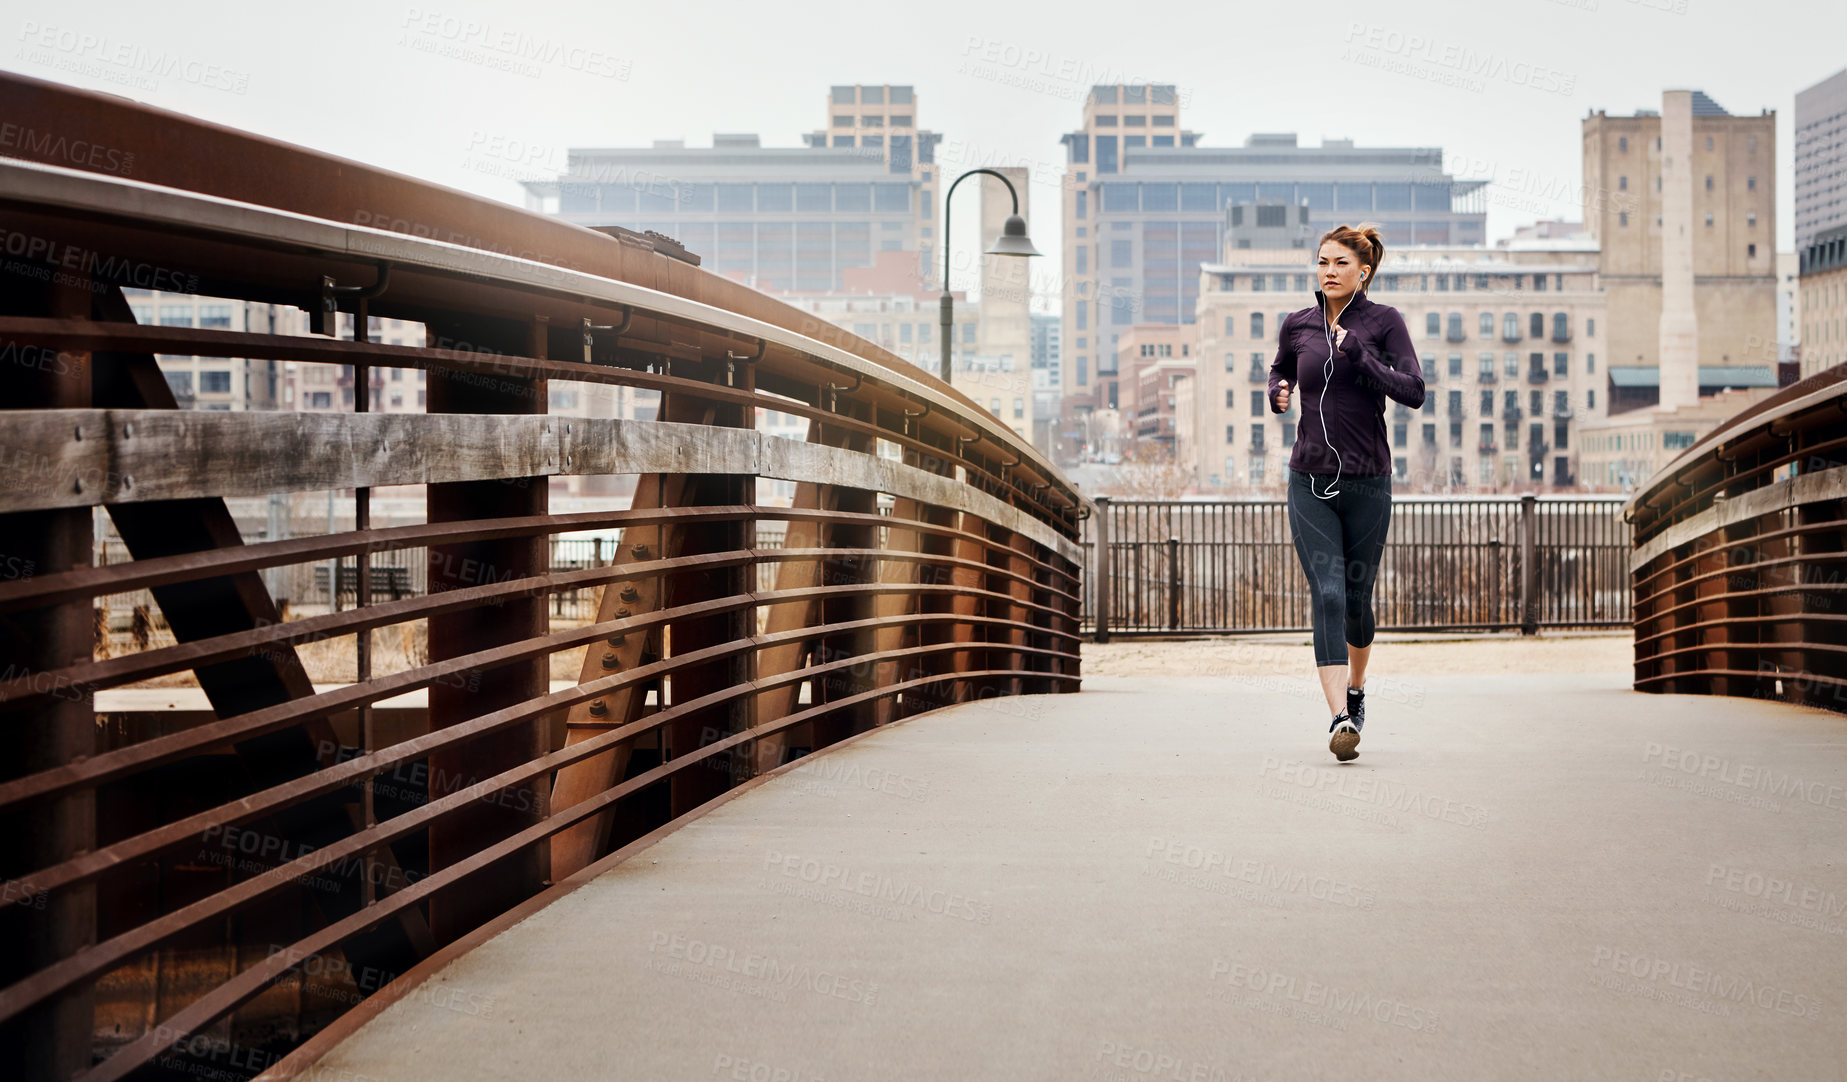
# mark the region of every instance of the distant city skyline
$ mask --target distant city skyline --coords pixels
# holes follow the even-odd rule
[[[951,1],[924,17],[869,8],[856,19],[728,2],[621,10],[585,3],[516,6],[471,2],[390,8],[336,2],[308,21],[280,10],[236,8],[236,17],[175,18],[174,10],[110,1],[55,13],[48,7],[8,24],[0,66],[20,73],[114,93],[518,204],[521,179],[560,173],[569,146],[642,147],[664,138],[707,147],[713,133],[757,132],[764,145],[798,147],[814,129],[818,93],[831,83],[906,83],[927,99],[944,171],[992,164],[1027,166],[1042,215],[1058,205],[1062,134],[1076,127],[1090,85],[1124,80],[1175,84],[1202,146],[1233,147],[1254,133],[1297,132],[1304,147],[1344,138],[1360,146],[1441,146],[1452,175],[1487,180],[1487,239],[1492,243],[1535,218],[1576,217],[1580,119],[1596,108],[1626,114],[1657,102],[1663,88],[1700,88],[1738,115],[1777,110],[1779,252],[1793,248],[1793,95],[1841,70],[1847,14],[1794,0],[1773,0],[1723,12],[1707,4],[1537,0],[1501,5],[1330,3],[1314,9],[1202,9],[1146,34],[1133,33],[1132,10],[1083,0],[1048,14]],[[1063,255],[1054,221],[1032,230],[1047,258],[1034,272],[1049,283]],[[803,58],[800,77],[766,74],[790,69],[763,61],[780,50]],[[978,245],[973,214],[956,219],[956,248]]]

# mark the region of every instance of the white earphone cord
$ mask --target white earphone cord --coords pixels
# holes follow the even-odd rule
[[[1340,492],[1334,487],[1339,481],[1343,463],[1338,451],[1331,443],[1325,420],[1325,399],[1328,385],[1331,381],[1333,366],[1334,344],[1326,313],[1323,313],[1324,333],[1328,347],[1328,355],[1324,365],[1324,384],[1321,402],[1323,408],[1318,411],[1324,434],[1324,441],[1336,458],[1337,468],[1335,478],[1330,483],[1325,494],[1315,489],[1311,477],[1310,482],[1311,491],[1319,498],[1330,499]],[[1362,285],[1367,274],[1363,269],[1358,277]]]

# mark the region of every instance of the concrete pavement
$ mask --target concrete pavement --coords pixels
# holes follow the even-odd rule
[[[1338,768],[1325,750],[1325,719],[1308,677],[1093,678],[1082,694],[963,705],[870,734],[740,796],[464,956],[320,1060],[321,1077],[404,1079],[732,1079],[792,1082],[898,1079],[1280,1080],[1285,1079],[1842,1079],[1847,1063],[1847,719],[1824,712],[1748,701],[1635,694],[1621,674],[1429,677],[1376,683],[1360,760]]]

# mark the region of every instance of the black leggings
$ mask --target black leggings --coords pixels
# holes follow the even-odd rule
[[[1326,492],[1335,475],[1309,474],[1290,469],[1286,503],[1294,544],[1311,589],[1314,648],[1317,666],[1348,665],[1348,647],[1370,647],[1374,637],[1373,589],[1391,515],[1390,475],[1367,477],[1342,476],[1334,487],[1339,491],[1330,499],[1319,498],[1314,492]]]

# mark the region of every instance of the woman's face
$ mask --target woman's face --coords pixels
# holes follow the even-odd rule
[[[1321,246],[1317,266],[1317,277],[1322,290],[1331,300],[1345,299],[1361,287],[1364,268],[1357,254],[1351,249],[1335,241],[1328,241]]]

